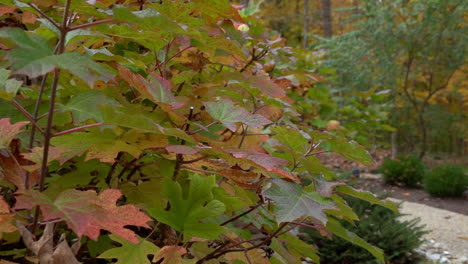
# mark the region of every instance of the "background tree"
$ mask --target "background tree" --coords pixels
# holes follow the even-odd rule
[[[379,90],[392,89],[394,97],[393,125],[400,130],[400,140],[405,138],[405,132],[412,130],[403,121],[408,121],[417,128],[419,141],[419,156],[423,156],[427,153],[428,131],[428,122],[431,118],[428,114],[427,110],[431,103],[435,103],[434,98],[443,91],[450,91],[457,94],[463,89],[459,78],[453,79],[457,72],[461,71],[466,59],[467,43],[467,29],[463,14],[467,7],[466,1],[450,0],[448,1],[396,1],[386,2],[364,1],[357,30],[339,36],[324,45],[328,52],[326,65],[337,69],[337,77],[334,84],[344,90],[359,91],[372,89]]]

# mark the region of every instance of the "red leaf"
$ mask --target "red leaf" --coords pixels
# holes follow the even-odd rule
[[[12,139],[18,134],[22,132],[21,128],[29,123],[30,122],[26,121],[19,122],[15,124],[10,124],[10,118],[3,118],[1,119],[0,120],[0,149],[3,148],[7,148],[9,145]]]
[[[140,211],[137,207],[130,205],[117,206],[116,202],[122,195],[120,191],[115,189],[106,189],[97,196],[96,192],[91,190],[87,191],[70,190],[66,190],[58,195],[54,201],[42,193],[35,191],[30,191],[22,193],[17,197],[16,209],[30,209],[36,205],[39,205],[44,217],[44,220],[61,219],[65,220],[67,224],[80,238],[84,234],[94,240],[97,240],[101,229],[107,230],[133,243],[138,243],[138,240],[134,232],[123,227],[127,225],[134,225],[149,228],[146,223],[152,219]]]
[[[166,147],[166,150],[170,152],[175,152],[173,153],[189,155],[195,154],[199,152],[198,150],[190,146],[180,145],[171,145]]]
[[[272,156],[268,154],[251,151],[247,151],[231,150],[230,153],[236,158],[242,158],[247,159],[264,168],[267,170],[292,180],[296,182],[300,182],[300,180],[295,176],[278,167],[279,166],[284,166],[290,163],[286,160]]]
[[[175,109],[180,107],[185,103],[178,102],[175,97],[172,93],[172,83],[160,76],[156,74],[148,75],[148,80],[139,74],[132,73],[129,69],[119,65],[118,68],[121,77],[129,84],[138,90],[143,96],[143,97],[147,98],[161,106],[161,107],[167,111]]]
[[[286,96],[286,92],[266,76],[257,75],[249,78],[247,82],[250,86],[258,89],[265,94],[271,96],[271,97],[282,98]]]

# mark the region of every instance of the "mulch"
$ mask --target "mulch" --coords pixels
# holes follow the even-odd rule
[[[385,193],[392,197],[400,200],[418,203],[466,215],[468,216],[468,200],[464,198],[456,198],[446,197],[442,198],[438,197],[433,197],[426,193],[423,189],[419,189],[402,187],[394,186],[384,183],[384,181],[380,179],[362,179],[354,186],[356,187],[371,191],[376,194],[381,194]]]

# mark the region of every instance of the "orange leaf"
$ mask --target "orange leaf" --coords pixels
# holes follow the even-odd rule
[[[13,232],[17,230],[16,226],[13,223],[14,218],[15,214],[11,213],[10,214],[10,209],[8,205],[3,198],[4,197],[0,197],[0,239],[2,238],[2,234],[6,232]]]
[[[34,14],[30,12],[24,12],[22,18],[22,22],[25,24],[34,24],[36,22],[37,16]]]
[[[12,13],[15,11],[16,7],[12,6],[5,5],[1,5],[0,8],[0,16],[4,16],[2,15]]]
[[[182,264],[182,256],[186,254],[187,250],[183,247],[177,246],[166,246],[162,248],[158,252],[154,257],[153,262],[157,262],[161,260],[162,260],[161,264]]]

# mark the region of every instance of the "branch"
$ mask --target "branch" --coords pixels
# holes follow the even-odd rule
[[[94,127],[105,125],[109,125],[106,123],[93,123],[95,124],[86,125],[78,127],[73,128],[71,129],[56,133],[53,134],[52,137],[55,137],[71,133],[79,131],[85,129],[89,128]]]
[[[332,152],[334,151],[328,150],[324,150],[322,151],[316,151],[318,152],[309,153],[305,155],[306,157],[320,154],[325,153]]]
[[[223,175],[217,172],[205,170],[199,169],[194,168],[181,165],[180,168],[181,169],[189,170],[198,172],[208,174],[214,174],[219,175],[224,177]]]
[[[254,206],[253,206],[248,210],[243,213],[236,216],[227,220],[221,224],[219,225],[223,226],[240,218],[248,214],[256,209],[262,205],[262,203],[259,203]]]
[[[68,30],[69,32],[75,30],[80,29],[97,25],[107,23],[112,22],[115,20],[113,19],[104,19],[106,20],[101,20],[84,24],[69,28]]]
[[[59,29],[60,29],[60,25],[50,17],[37,7],[33,4],[31,3],[26,4],[28,5],[36,11],[43,17],[50,22],[56,27]]]
[[[202,128],[187,133],[190,135],[196,134],[202,131],[208,131],[208,129],[206,129],[216,124],[218,122],[216,121],[213,122],[205,126],[199,125],[201,124],[195,124]]]
[[[176,162],[172,179],[175,181],[177,178],[180,168],[184,161],[183,156],[182,154],[177,154],[176,157]],[[185,132],[186,132],[189,130],[190,126],[190,122],[193,116],[194,107],[192,106],[191,105],[188,117],[188,123],[186,123]],[[180,146],[181,145],[185,145],[185,140],[181,140]],[[168,44],[169,46],[172,42]],[[167,53],[166,54],[167,56]]]
[[[13,104],[28,120],[32,123],[34,127],[44,135],[45,133],[41,127],[36,123],[36,121],[32,115],[25,109],[15,100],[13,100]]]
[[[239,252],[243,251],[246,252],[260,247],[266,244],[271,240],[277,236],[279,236],[279,234],[283,228],[287,226],[288,222],[286,222],[281,224],[277,230],[271,235],[267,237],[261,238],[263,241],[257,244],[250,247],[244,248],[231,249],[227,249],[216,254],[212,254],[213,252],[209,254],[197,262],[196,263],[196,264],[200,264],[207,260],[211,259],[215,259],[225,254],[232,252]],[[247,241],[243,241],[239,244],[245,243]],[[233,245],[232,247],[236,246],[237,245]]]

